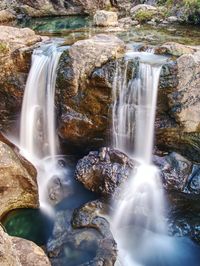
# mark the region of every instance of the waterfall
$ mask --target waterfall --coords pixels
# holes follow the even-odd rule
[[[129,266],[140,265],[149,265],[142,262],[148,254],[149,237],[153,241],[151,236],[152,232],[159,234],[165,234],[164,211],[164,203],[158,170],[152,163],[152,158],[154,134],[154,128],[159,78],[162,65],[167,59],[153,54],[145,52],[128,52],[125,59],[125,67],[117,66],[113,84],[113,146],[118,149],[128,154],[140,163],[139,165],[130,178],[130,179],[121,189],[121,194],[119,198],[114,204],[114,214],[112,218],[112,231],[117,242],[122,262],[118,262],[119,265]],[[138,63],[133,68],[130,79],[129,63],[138,60]]]
[[[55,127],[55,112],[54,101],[58,62],[63,51],[67,47],[59,47],[58,43],[47,43],[34,50],[32,57],[32,63],[27,82],[24,95],[21,115],[20,134],[20,147],[23,154],[36,166],[38,173],[38,180],[40,204],[44,209],[49,209],[48,188],[48,183],[54,175],[58,175],[59,167],[57,166],[56,157],[59,151],[58,140]]]

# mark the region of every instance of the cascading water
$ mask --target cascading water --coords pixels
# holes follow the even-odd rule
[[[142,263],[145,258],[145,253],[148,248],[149,239],[151,231],[161,234],[165,232],[164,216],[163,211],[164,202],[157,168],[152,165],[152,156],[155,116],[159,78],[162,65],[166,58],[161,57],[148,53],[128,52],[126,58],[126,63],[123,71],[118,65],[114,79],[113,92],[114,103],[113,110],[113,137],[114,147],[128,153],[138,161],[139,165],[128,182],[123,188],[119,200],[115,202],[114,211],[114,215],[112,219],[112,230],[118,246],[123,263],[121,263],[119,258],[118,264],[126,266],[141,265],[147,265]],[[132,78],[127,82],[128,76],[128,64],[138,57],[139,62],[132,74]],[[140,256],[142,251],[142,257]]]
[[[58,165],[56,157],[59,151],[58,145],[58,141],[55,128],[55,112],[54,101],[58,62],[63,51],[67,47],[59,47],[57,43],[47,43],[34,50],[32,57],[32,64],[25,90],[21,115],[20,136],[20,145],[22,152],[36,167],[38,171],[38,180],[40,204],[43,209],[50,212],[51,208],[49,207],[48,190],[48,184],[52,177],[58,176],[62,175],[61,169]]]

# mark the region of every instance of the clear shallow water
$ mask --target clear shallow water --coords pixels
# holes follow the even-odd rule
[[[117,35],[127,43],[131,43],[136,42],[146,44],[150,44],[155,45],[160,44],[171,41],[178,42],[183,44],[194,45],[200,45],[200,31],[198,26],[186,25],[168,25],[165,27],[156,27],[149,25],[143,25],[139,28],[135,27],[130,27],[127,31],[121,32],[112,32],[111,34]],[[33,29],[37,32],[42,35],[59,36],[65,37],[70,44],[80,39],[85,39],[89,37],[98,33],[103,32],[103,29],[95,28],[92,24],[92,17],[74,16],[69,16],[67,17],[43,18],[34,18],[18,25],[24,27],[29,27]]]
[[[12,211],[7,215],[7,216],[3,218],[2,223],[6,229],[9,235],[14,236],[21,237],[32,241],[39,245],[45,245],[53,228],[53,221],[47,216],[42,212],[40,210],[32,209],[20,209]]]
[[[20,26],[25,27],[29,27],[36,31],[41,33],[58,34],[62,34],[63,31],[71,30],[71,31],[85,28],[89,28],[91,24],[91,20],[89,17],[83,16],[65,16],[65,17],[37,18],[33,18],[24,22],[19,24]]]

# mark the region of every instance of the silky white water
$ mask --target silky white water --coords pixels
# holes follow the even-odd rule
[[[112,218],[112,231],[118,245],[119,253],[119,260],[116,264],[127,266],[142,265],[142,257],[145,257],[148,252],[146,249],[149,239],[150,232],[154,232],[157,234],[161,234],[165,233],[164,215],[164,203],[158,170],[152,163],[152,158],[154,135],[154,127],[159,79],[162,63],[165,62],[165,58],[154,55],[150,53],[140,53],[132,52],[127,54],[125,67],[117,66],[113,84],[113,146],[118,149],[128,154],[139,162],[139,164],[127,183],[121,189],[121,194],[118,200],[114,204],[114,214]],[[133,69],[132,77],[127,78],[129,74],[128,65],[131,60],[136,60],[137,57],[139,62],[135,69]]]
[[[57,73],[57,68],[60,57],[63,51],[67,47],[59,47],[57,43],[47,43],[34,50],[32,57],[32,63],[27,82],[24,95],[21,115],[20,134],[20,146],[23,154],[36,166],[38,173],[38,181],[40,205],[45,211],[50,212],[52,211],[49,204],[48,189],[48,184],[52,177],[58,176],[62,174],[60,168],[57,164],[56,156],[59,152],[59,147],[55,124],[55,106],[54,102],[55,94],[55,89]]]

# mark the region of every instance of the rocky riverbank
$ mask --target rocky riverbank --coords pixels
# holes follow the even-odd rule
[[[126,52],[134,49],[132,43],[127,44],[114,34],[99,34],[82,40],[74,41],[62,55],[59,63],[56,84],[56,128],[61,144],[61,150],[64,155],[72,155],[76,158],[72,170],[68,174],[73,181],[65,182],[56,176],[51,185],[52,198],[56,199],[56,211],[54,228],[45,248],[52,265],[63,265],[70,260],[72,265],[113,266],[117,258],[117,245],[110,230],[109,217],[112,210],[112,200],[118,196],[122,185],[126,183],[132,173],[138,167],[139,163],[120,151],[111,148],[111,131],[113,96],[113,87],[117,67],[122,73],[126,67],[126,82],[130,81],[138,72],[138,57],[126,62]],[[168,234],[188,237],[199,244],[200,240],[199,220],[200,170],[200,99],[199,95],[200,81],[200,46],[183,45],[172,41],[160,45],[138,44],[137,49],[144,52],[153,49],[155,54],[167,56],[167,61],[162,67],[159,84],[156,123],[156,139],[154,153],[154,164],[158,166],[169,207],[167,215]],[[98,11],[95,16],[95,24],[103,31],[127,30],[130,26],[139,27],[144,23],[157,27],[159,25],[165,27],[184,20],[177,10],[182,1],[175,1],[172,11],[169,14],[170,0],[167,4],[156,1],[133,1],[87,1],[87,5],[81,1],[54,1],[47,0],[27,1],[19,0],[7,1],[3,0],[0,4],[0,24],[25,17],[56,16],[76,14],[93,14],[99,9],[106,9],[110,11]],[[7,26],[0,26],[0,129],[5,135],[16,130],[27,78],[31,64],[32,51],[43,42],[53,41],[46,37],[42,37],[29,28],[18,28]],[[0,133],[0,218],[19,208],[39,208],[37,173],[33,165],[22,157],[17,147]],[[44,252],[32,242],[9,236],[0,228],[0,265],[25,265],[51,265]],[[76,191],[71,187],[74,182],[85,187],[87,192],[82,187]],[[77,195],[81,198],[75,205],[69,205]],[[82,192],[93,195],[82,200]],[[60,162],[65,168],[65,160]]]

